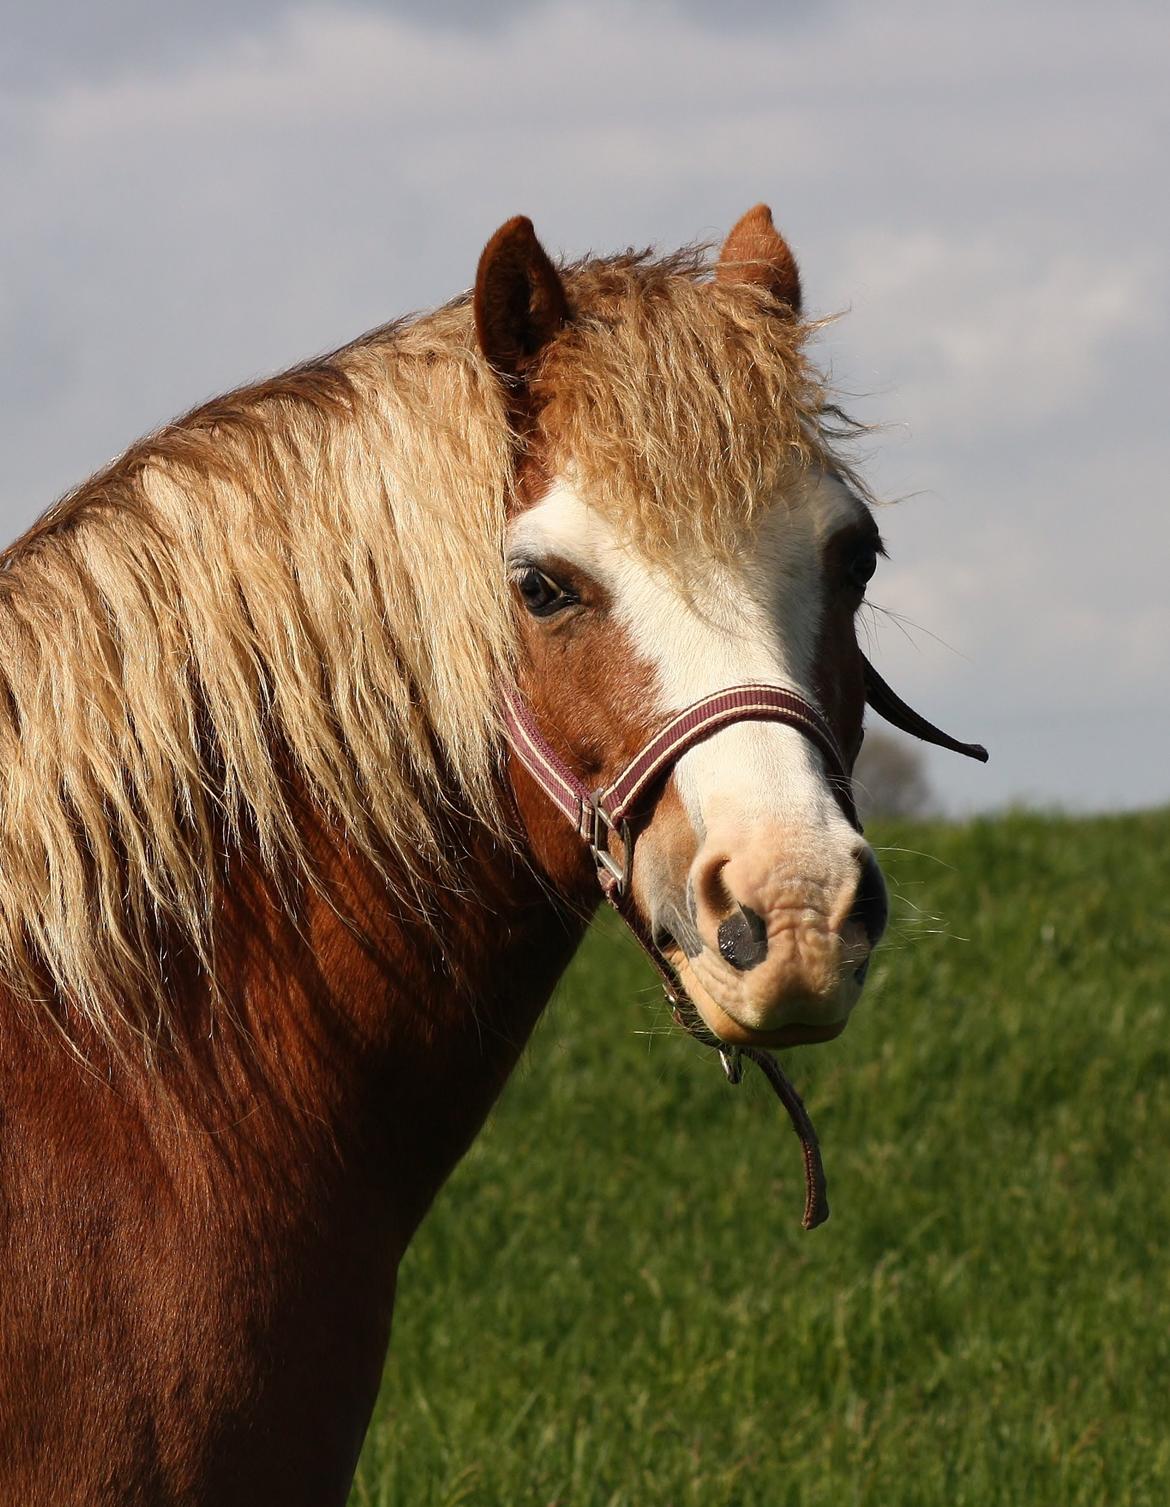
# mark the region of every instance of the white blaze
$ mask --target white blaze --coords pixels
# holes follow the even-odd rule
[[[539,563],[542,557],[558,555],[592,577],[610,593],[613,614],[640,658],[656,668],[663,717],[712,693],[743,682],[765,682],[788,687],[814,700],[813,669],[822,609],[822,549],[833,533],[865,516],[863,506],[836,477],[820,477],[798,498],[778,502],[733,563],[688,561],[690,580],[686,591],[671,574],[647,562],[621,541],[612,526],[562,480],[511,525],[510,551]],[[820,756],[802,734],[781,724],[741,722],[723,730],[685,753],[676,767],[676,783],[696,832],[701,836],[717,813],[746,827],[762,818],[803,826],[838,828],[855,839],[825,778]]]

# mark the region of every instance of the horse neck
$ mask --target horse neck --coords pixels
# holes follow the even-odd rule
[[[71,1467],[84,1485],[62,1500],[98,1500],[92,1480],[150,1478],[154,1466],[205,1484],[200,1501],[248,1501],[276,1490],[286,1502],[342,1501],[376,1390],[389,1328],[397,1261],[440,1185],[482,1124],[584,928],[581,912],[546,889],[518,855],[469,823],[451,833],[451,851],[465,853],[458,890],[435,888],[433,914],[424,920],[397,899],[402,884],[357,860],[320,820],[311,836],[319,882],[289,907],[260,868],[239,855],[224,884],[216,933],[220,992],[214,997],[191,963],[171,1002],[184,1050],[160,1050],[154,1066],[101,1064],[95,1051],[84,1070],[44,1029],[18,1028],[15,1009],[6,1009],[0,1049],[6,1135],[0,1201],[28,1259],[0,1289],[0,1332],[35,1351],[51,1385],[26,1397],[34,1420],[18,1458],[0,1462],[0,1497],[10,1480],[40,1480],[39,1429],[70,1428],[55,1398],[100,1392],[104,1403]],[[166,1450],[162,1464],[127,1426],[141,1412]],[[125,1311],[136,1314],[134,1354],[124,1350]],[[55,1282],[49,1327],[42,1288]]]
[[[216,940],[222,994],[232,1021],[212,1034],[212,1079],[225,1098],[219,1113],[254,1113],[258,1104],[291,1127],[328,1146],[388,1197],[395,1242],[404,1245],[442,1182],[481,1126],[587,925],[589,906],[582,895],[559,896],[534,873],[526,856],[468,821],[453,823],[447,847],[466,856],[456,877],[429,889],[427,916],[401,898],[407,887],[361,858],[318,818],[309,837],[318,879],[290,910],[261,871],[240,861],[225,888]],[[196,1021],[217,1007],[200,994],[193,1014]]]

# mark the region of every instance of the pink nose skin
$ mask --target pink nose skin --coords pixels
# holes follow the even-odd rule
[[[726,1040],[752,1041],[779,1033],[777,1044],[828,1037],[840,1031],[859,995],[872,949],[884,930],[887,914],[886,890],[875,860],[865,843],[814,841],[806,831],[753,831],[743,842],[731,843],[711,832],[691,867],[688,898],[701,949],[686,948],[691,955],[679,965],[689,992],[715,1032]]]

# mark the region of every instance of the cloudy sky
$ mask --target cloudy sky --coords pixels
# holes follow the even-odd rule
[[[1168,350],[1170,15],[1163,3],[865,0],[632,0],[289,4],[282,0],[4,0],[0,8],[0,443],[0,529],[11,538],[56,496],[157,422],[227,386],[336,344],[393,315],[441,301],[470,282],[481,243],[511,213],[528,212],[549,247],[571,254],[720,237],[743,210],[764,198],[799,254],[810,309],[845,314],[823,341],[823,355],[856,412],[887,427],[870,445],[869,475],[896,504],[881,519],[893,555],[876,582],[871,644],[885,676],[933,718],[993,748],[988,768],[932,754],[931,779],[954,811],[1021,798],[1085,809],[1170,800],[1170,406]]]

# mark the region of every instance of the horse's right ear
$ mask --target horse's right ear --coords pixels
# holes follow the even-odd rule
[[[486,244],[479,261],[474,296],[474,314],[479,345],[494,369],[511,382],[520,382],[533,359],[568,318],[568,302],[560,276],[538,240],[530,219],[518,215],[501,226]]]

